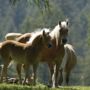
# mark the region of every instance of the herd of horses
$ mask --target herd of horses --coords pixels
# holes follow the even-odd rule
[[[40,62],[44,62],[47,63],[50,71],[50,76],[48,84],[51,87],[55,87],[62,84],[65,78],[66,85],[67,84],[68,86],[70,74],[72,70],[75,66],[77,61],[77,58],[76,53],[72,45],[68,44],[67,43],[68,34],[69,30],[68,25],[68,21],[66,20],[64,21],[59,21],[59,22],[55,27],[55,28],[51,30],[47,28],[39,29],[37,31],[30,33],[20,34],[22,33],[10,33],[6,34],[5,39],[4,41],[0,43],[0,54],[1,58],[3,61],[3,67],[1,71],[0,83],[1,81],[2,83],[4,78],[7,83],[7,70],[9,65],[11,61],[14,61],[16,64],[16,68],[19,78],[19,83],[22,83],[21,70],[22,66],[23,67],[25,72],[25,77],[23,85],[24,83],[25,85],[27,78],[28,80],[29,74],[29,67],[31,66],[33,67],[33,71],[32,73],[34,74],[33,79],[33,85],[36,85],[37,71],[38,66]],[[64,59],[65,55],[67,57]],[[64,71],[64,75],[63,73]]]

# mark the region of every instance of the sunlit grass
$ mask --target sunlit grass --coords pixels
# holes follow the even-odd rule
[[[48,88],[47,86],[40,84],[39,84],[35,86],[19,85],[13,84],[0,84],[0,90],[90,90],[90,87],[82,86],[64,86],[57,88]]]

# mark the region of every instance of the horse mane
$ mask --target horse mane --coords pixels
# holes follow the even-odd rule
[[[56,45],[58,45],[58,43],[60,35],[59,32],[60,34],[59,29],[60,31],[60,25],[59,24],[56,26],[55,27],[50,34],[51,38],[54,39],[55,37],[56,41]]]
[[[0,49],[2,46],[2,42],[0,42]]]
[[[35,38],[40,35],[42,35],[43,31],[43,30],[47,33],[51,32],[50,31],[49,29],[45,28],[41,29],[38,29],[32,33],[32,36],[27,43],[32,43]]]
[[[20,36],[21,37],[16,38],[16,41],[23,43],[26,43],[32,36],[32,34],[30,33],[26,33]]]

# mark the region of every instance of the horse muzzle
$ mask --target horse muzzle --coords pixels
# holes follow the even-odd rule
[[[62,41],[63,44],[66,44],[67,43],[67,39],[65,38],[63,38]]]

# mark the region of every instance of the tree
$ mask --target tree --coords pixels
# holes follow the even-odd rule
[[[43,9],[50,10],[50,7],[49,0],[26,0],[28,3],[32,4],[33,3],[37,6],[39,7],[37,8]],[[22,0],[10,0],[8,1],[12,4],[10,5],[15,5]]]

